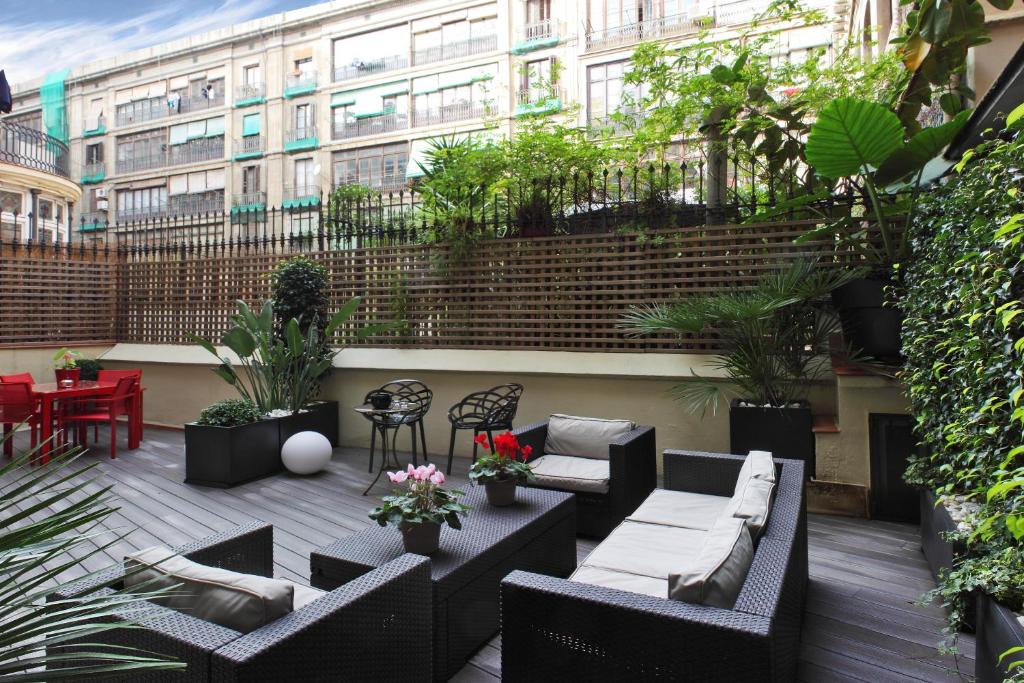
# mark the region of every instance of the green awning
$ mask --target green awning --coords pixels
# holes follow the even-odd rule
[[[260,114],[250,114],[243,117],[242,135],[247,136],[260,135]]]
[[[206,121],[206,130],[205,137],[214,137],[223,136],[225,132],[225,122],[223,117],[219,117],[214,119],[210,119]]]
[[[536,38],[516,43],[510,50],[511,54],[518,55],[524,54],[536,50],[555,46],[559,43],[560,39],[558,35],[548,37]]]
[[[252,203],[235,206],[231,208],[231,214],[236,215],[241,213],[260,212],[265,211],[266,207],[265,203],[259,202],[261,203]]]
[[[261,104],[265,102],[265,97],[261,96],[243,99],[236,101],[234,105],[235,108],[241,108],[254,105]]]
[[[334,93],[332,96],[330,105],[332,108],[352,105],[356,103],[356,98],[349,93]]]
[[[175,125],[170,128],[169,143],[171,145],[184,144],[188,139],[188,124],[178,124],[180,125]]]
[[[284,200],[282,203],[282,209],[292,209],[313,207],[319,205],[320,201],[320,197],[315,195],[309,195],[292,199]]]
[[[203,120],[204,121],[195,121],[187,124],[187,140],[191,140],[205,137],[207,128],[207,121]]]

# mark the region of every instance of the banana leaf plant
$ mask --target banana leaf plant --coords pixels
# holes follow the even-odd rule
[[[53,457],[46,467],[32,466],[42,445],[0,464],[0,679],[5,681],[36,682],[105,678],[122,675],[128,680],[151,677],[155,671],[184,670],[185,664],[157,654],[102,642],[116,629],[138,629],[145,620],[125,621],[124,614],[143,615],[142,602],[161,597],[163,590],[105,591],[98,586],[70,600],[47,598],[70,583],[66,573],[101,557],[125,538],[126,534],[103,529],[108,519],[115,511],[110,486],[101,486],[89,472],[95,465],[77,467],[77,450]],[[94,579],[100,572],[85,572],[74,581]],[[0,440],[0,444],[13,437],[13,433]]]

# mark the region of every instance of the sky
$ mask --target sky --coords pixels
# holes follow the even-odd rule
[[[10,83],[17,83],[37,78],[48,72],[228,26],[253,19],[313,4],[319,0],[0,0],[0,24],[4,28],[0,40],[0,69],[4,69]]]

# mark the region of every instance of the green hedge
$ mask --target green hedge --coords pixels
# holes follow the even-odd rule
[[[1016,516],[1024,510],[1024,489],[1008,484],[1024,474],[1024,406],[1022,388],[1024,270],[1022,266],[1024,226],[1024,141],[988,142],[967,155],[952,179],[923,200],[920,218],[909,228],[913,253],[904,273],[902,307],[906,315],[902,342],[907,361],[903,374],[926,455],[911,461],[906,480],[944,493],[965,495],[986,504],[972,533],[961,534],[971,553],[941,585],[942,594],[954,609],[953,620],[958,622],[961,590],[979,587],[1019,610],[1024,604],[1024,572],[1020,560],[1020,539],[1024,534],[1024,520]]]

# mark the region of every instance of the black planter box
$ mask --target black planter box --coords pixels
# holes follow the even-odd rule
[[[280,455],[279,426],[277,419],[267,419],[250,424],[233,427],[208,426],[191,423],[185,425],[186,483],[225,488],[262,478],[283,471]]]
[[[733,454],[745,455],[752,450],[771,451],[774,457],[800,460],[805,463],[805,473],[808,478],[813,477],[815,464],[815,446],[810,406],[783,408],[745,407],[737,400],[732,400],[730,407],[730,449]]]
[[[317,432],[327,437],[333,448],[339,444],[339,410],[337,401],[320,401],[308,406],[305,411],[285,417],[279,418],[279,442],[282,446],[290,436],[303,431],[312,431]]]
[[[885,306],[885,288],[891,284],[891,280],[885,278],[869,277],[855,280],[835,290],[832,294],[832,300],[839,313],[845,339],[858,351],[881,360],[894,361],[901,359],[901,328],[904,314],[896,308]]]
[[[1005,665],[1024,658],[1024,651],[1009,655],[1000,663],[999,657],[1010,648],[1024,646],[1024,629],[1018,621],[1015,613],[998,603],[986,594],[977,593],[975,674],[977,683],[1000,683],[1010,675]]]
[[[956,531],[956,525],[944,505],[936,505],[937,496],[929,490],[920,490],[920,528],[921,546],[932,575],[938,580],[941,572],[952,571],[954,564],[954,558],[964,552],[963,544],[950,542],[943,536],[948,532]],[[965,613],[965,630],[974,631],[973,617],[975,613],[974,596],[968,595]]]

